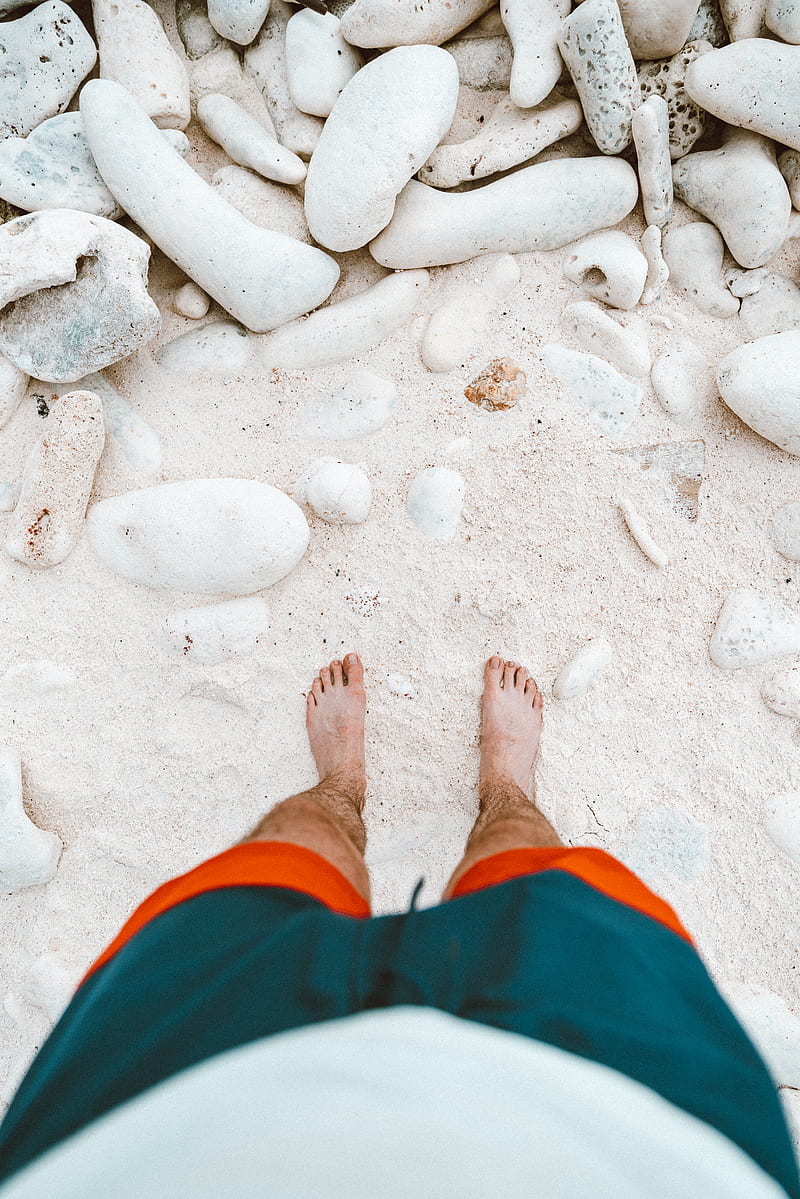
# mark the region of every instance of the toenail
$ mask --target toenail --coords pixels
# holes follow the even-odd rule
[[[351,665],[355,664],[357,659],[357,655],[353,653],[348,653],[344,660],[346,664]]]

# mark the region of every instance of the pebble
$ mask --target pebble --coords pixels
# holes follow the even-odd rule
[[[795,792],[777,794],[767,801],[762,823],[764,830],[774,845],[786,855],[795,865],[800,866],[800,793]],[[800,1032],[800,1023],[796,1031]]]
[[[720,46],[728,43],[729,37],[719,6],[719,0],[700,0],[697,15],[688,34],[687,42],[702,40],[709,42],[713,46]]]
[[[397,195],[431,154],[452,123],[458,94],[458,74],[450,54],[436,46],[401,46],[372,60],[345,87],[328,119],[310,163],[305,190],[305,209],[310,232],[319,243],[333,250],[351,250],[365,245],[391,221]],[[417,100],[411,106],[407,100],[412,94]]]
[[[92,9],[99,53],[99,77],[122,85],[158,127],[185,129],[191,118],[189,75],[182,60],[172,47],[159,17],[151,6],[143,0],[93,0]]]
[[[757,37],[749,37],[703,55],[688,67],[685,82],[687,91],[697,103],[726,122],[761,134],[791,148],[800,150],[800,47]]]
[[[724,243],[721,235],[714,225],[703,222],[695,222],[668,230],[663,239],[663,254],[670,273],[670,282],[702,311],[709,315],[721,318],[731,318],[739,312],[739,301],[729,292],[722,279],[722,265],[724,253]]]
[[[102,403],[105,428],[117,444],[123,456],[132,468],[146,474],[153,474],[161,470],[162,456],[160,441],[156,433],[134,408],[102,374],[94,373],[79,381],[81,389],[90,391],[99,396]]]
[[[794,665],[776,674],[764,683],[761,694],[764,701],[768,707],[777,713],[800,721],[800,665]]]
[[[644,213],[647,225],[664,226],[671,218],[673,202],[673,184],[669,137],[669,116],[667,104],[662,96],[653,94],[644,101],[632,116],[632,131],[636,150]]]
[[[245,656],[252,653],[267,630],[268,616],[266,603],[261,596],[246,596],[229,601],[173,611],[164,619],[160,632],[160,644],[170,654],[206,664],[215,664],[234,656]]]
[[[670,153],[672,160],[677,160],[690,151],[694,145],[709,129],[713,121],[709,114],[687,94],[685,87],[686,72],[690,64],[713,49],[710,43],[700,40],[686,44],[682,50],[669,59],[641,64],[638,74],[638,79],[642,98],[646,100],[650,95],[661,95],[667,103]]]
[[[628,310],[634,308],[641,298],[647,276],[648,262],[630,235],[620,230],[610,229],[589,236],[572,248],[565,257],[562,266],[565,277],[579,285],[591,297],[612,307]]]
[[[306,177],[306,167],[302,159],[279,144],[272,131],[261,124],[233,99],[221,94],[207,94],[197,103],[197,117],[204,131],[221,146],[235,163],[255,171],[266,178],[291,185],[301,183]]]
[[[118,84],[97,79],[84,86],[81,95],[81,111],[90,148],[107,185],[133,219],[181,269],[244,326],[258,333],[267,331],[318,306],[331,292],[339,277],[338,264],[321,251],[280,234],[256,228],[165,145],[152,123]],[[180,205],[172,201],[179,194]]]
[[[558,45],[558,41],[562,20],[570,13],[571,0],[501,0],[500,9],[503,22],[513,45],[514,54],[510,82],[510,98],[514,105],[523,108],[531,108],[540,104],[549,96],[559,80],[564,66]]]
[[[630,144],[632,136],[631,123],[634,112],[640,102],[640,93],[635,64],[626,37],[617,0],[585,0],[562,23],[559,35],[559,49],[576,86],[588,127],[599,149],[606,154],[619,154]]]
[[[422,533],[431,538],[441,540],[450,540],[454,537],[461,514],[465,490],[464,479],[458,472],[446,467],[432,467],[421,470],[415,477],[409,489],[406,507],[409,518]]]
[[[582,110],[577,101],[556,95],[536,108],[519,109],[508,99],[499,100],[489,119],[475,136],[464,142],[438,146],[418,173],[420,181],[442,188],[451,188],[467,180],[483,178],[511,168],[535,157],[546,147],[577,131],[583,120]]]
[[[310,158],[322,132],[323,124],[320,119],[302,112],[294,103],[290,95],[285,50],[285,32],[289,19],[298,10],[283,0],[271,0],[270,11],[260,34],[244,55],[245,71],[258,84],[266,103],[280,143],[306,161]]]
[[[286,29],[285,51],[289,92],[294,103],[302,112],[323,118],[329,116],[343,88],[362,66],[364,61],[360,52],[346,41],[342,35],[340,21],[331,13],[321,14],[302,7],[289,19]]]
[[[30,567],[51,567],[61,562],[70,554],[81,534],[88,502],[105,439],[102,403],[98,396],[87,390],[68,392],[52,405],[44,434],[31,451],[26,461],[19,498],[6,526],[6,550],[10,556]]]
[[[262,27],[270,8],[270,0],[208,0],[208,17],[210,23],[217,33],[227,40],[242,46],[247,46],[255,39]]]
[[[298,486],[298,496],[322,519],[331,524],[353,525],[363,523],[367,518],[372,500],[372,490],[369,478],[360,467],[337,459],[324,459],[314,463],[305,479]]]
[[[69,1003],[74,993],[77,980],[65,967],[57,954],[53,952],[47,952],[40,955],[32,962],[25,979],[23,987],[23,996],[29,1003],[43,1011],[51,1022],[55,1023]]]
[[[749,589],[739,589],[732,592],[724,604],[711,639],[710,654],[712,661],[721,668],[732,669],[755,665],[800,652],[800,616],[784,605],[781,601]]]
[[[598,357],[571,350],[559,344],[552,343],[542,347],[540,353],[545,366],[566,388],[574,404],[589,416],[600,429],[614,441],[624,437],[638,411],[642,398],[641,389],[618,373],[609,363]]]
[[[793,150],[785,150],[778,158],[778,166],[787,184],[793,206],[796,210],[800,210],[800,152]]]
[[[658,545],[653,538],[644,519],[628,497],[621,497],[619,501],[619,507],[628,529],[632,537],[646,557],[661,570],[669,565],[669,557]]]
[[[44,120],[64,111],[84,78],[93,68],[97,55],[95,44],[82,22],[62,0],[47,0],[21,18],[0,24],[0,55],[3,65],[0,81],[0,139],[13,136],[24,137]]]
[[[622,21],[631,52],[635,59],[653,60],[670,56],[681,50],[687,40],[698,10],[698,0],[624,0],[619,0]]]
[[[247,331],[239,324],[229,321],[213,321],[198,329],[191,329],[159,348],[154,354],[154,361],[164,370],[175,374],[225,376],[239,374],[247,368],[253,351],[253,341]]]
[[[693,341],[683,336],[672,339],[666,348],[657,356],[652,368],[651,379],[656,396],[662,407],[673,420],[684,426],[690,424],[698,414],[700,396],[706,391],[709,367],[704,355]]]
[[[332,392],[318,397],[308,403],[302,415],[299,428],[301,435],[316,440],[346,440],[363,438],[373,434],[385,426],[396,406],[398,395],[394,381],[367,370],[355,372]]]
[[[86,528],[93,551],[108,569],[128,580],[148,587],[181,590],[205,594],[246,595],[263,589],[282,579],[301,561],[309,541],[309,528],[301,509],[285,493],[265,483],[247,479],[201,478],[138,490],[98,502],[89,509]]]
[[[475,349],[488,323],[490,316],[517,285],[520,279],[520,270],[512,254],[503,254],[476,259],[472,265],[487,268],[478,276],[447,289],[445,302],[433,311],[422,339],[420,353],[423,361],[429,370],[437,372],[450,371],[463,364]]]
[[[800,456],[800,408],[797,401],[797,380],[800,375],[800,331],[788,331],[757,339],[741,346],[720,361],[717,372],[717,384],[722,400],[754,431],[795,456]]]
[[[800,561],[800,502],[794,501],[782,506],[774,516],[771,530],[773,543],[780,554],[792,561]]]
[[[756,291],[742,299],[740,313],[743,327],[748,337],[754,339],[773,334],[800,328],[800,288],[791,280],[779,274],[769,273]]]
[[[417,696],[417,690],[414,684],[407,676],[397,673],[388,674],[385,681],[388,690],[394,695],[412,700],[416,700]]]
[[[229,165],[215,172],[211,180],[212,186],[224,200],[235,208],[250,221],[262,228],[289,236],[299,241],[310,243],[312,239],[307,224],[302,200],[293,190],[269,181],[239,166]]]
[[[191,62],[200,59],[212,52],[224,47],[225,41],[214,28],[208,18],[206,0],[176,0],[176,21],[178,33],[185,50],[187,59]]]
[[[47,883],[54,877],[63,844],[56,835],[35,826],[24,811],[22,797],[21,757],[16,749],[5,746],[0,748],[0,892],[11,893],[30,886]]]
[[[383,265],[396,269],[443,265],[463,261],[485,252],[521,252],[557,249],[599,229],[615,225],[633,210],[638,198],[638,180],[632,166],[617,157],[563,158],[526,167],[501,179],[465,193],[444,193],[413,180],[399,194],[392,221],[370,245],[370,253]]]
[[[210,297],[191,280],[179,288],[174,295],[172,305],[175,312],[189,319],[201,319],[207,315],[210,305]]]
[[[770,30],[785,42],[796,44],[800,43],[800,7],[795,0],[767,0],[765,18],[765,23]]]
[[[47,381],[72,381],[124,358],[155,337],[161,327],[160,311],[147,292],[148,244],[113,221],[76,211],[56,209],[25,215],[0,226],[0,351],[30,376]],[[148,120],[159,143],[164,140]]]
[[[4,427],[13,416],[26,392],[29,381],[29,375],[0,353],[0,428]]]
[[[605,638],[595,638],[586,643],[562,668],[553,686],[553,694],[556,699],[565,700],[576,698],[586,692],[600,673],[612,661],[613,653],[611,645]]]
[[[418,307],[420,295],[428,287],[429,277],[426,270],[395,272],[355,295],[317,310],[305,319],[292,322],[268,337],[259,340],[261,359],[268,368],[311,369],[361,355],[393,334],[407,322]]]
[[[455,60],[461,86],[479,91],[498,90],[508,92],[513,64],[513,49],[510,39],[504,35],[470,36],[467,30],[463,36],[449,42],[443,47]]]
[[[735,266],[726,269],[723,276],[726,284],[733,295],[740,299],[753,295],[760,289],[769,273],[765,267],[753,270],[744,270]]]
[[[658,300],[661,296],[670,274],[668,266],[663,256],[662,243],[662,229],[656,225],[650,225],[645,230],[641,239],[641,248],[648,265],[647,275],[643,292],[640,301],[642,305],[648,305]]]
[[[764,22],[767,0],[719,0],[721,12],[732,43],[740,40],[758,38],[764,30]]]
[[[464,390],[464,394],[469,401],[489,412],[504,411],[514,407],[524,397],[527,387],[526,375],[518,363],[509,358],[500,358],[492,361],[480,372]]]
[[[648,343],[646,323],[637,317],[630,318],[624,325],[613,314],[592,301],[580,301],[565,307],[562,316],[563,328],[580,342],[583,348],[608,361],[625,374],[641,377],[649,373],[652,361]]]
[[[422,4],[416,0],[357,0],[342,14],[342,34],[349,43],[360,47],[374,49],[416,44],[440,45],[478,19],[493,6],[493,0],[460,0],[456,5],[450,0],[428,0]]]
[[[774,144],[759,135],[743,130],[730,131],[720,149],[689,154],[676,163],[674,169],[675,192],[688,205],[712,221],[720,231],[733,257],[745,268],[760,267],[779,250],[788,237],[791,201],[785,181],[777,165]]]

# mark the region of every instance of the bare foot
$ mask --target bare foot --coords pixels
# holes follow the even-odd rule
[[[335,660],[321,669],[308,694],[306,723],[309,739],[321,782],[331,779],[336,781],[337,790],[344,790],[355,797],[360,809],[363,805],[366,786],[364,741],[364,725],[366,698],[363,682],[363,666],[358,655],[350,653],[341,661]]]
[[[480,778],[481,787],[503,779],[510,779],[530,798],[531,775],[538,751],[542,720],[542,699],[535,682],[524,667],[494,656],[486,663],[482,710]]]

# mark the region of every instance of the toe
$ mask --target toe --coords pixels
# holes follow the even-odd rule
[[[503,673],[503,685],[504,689],[513,689],[515,676],[517,668],[517,664],[506,660]]]
[[[485,683],[499,687],[503,676],[503,660],[499,655],[494,655],[488,659],[485,668],[484,675]]]
[[[315,702],[317,702],[323,693],[323,687],[321,678],[317,677],[313,682],[312,687],[310,692],[310,696],[313,696]]]
[[[323,691],[332,688],[333,682],[329,667],[321,667],[319,674],[319,677],[321,681]]]
[[[533,700],[538,692],[537,684],[536,683],[532,676],[528,675],[525,681],[525,694],[529,696]]]
[[[317,701],[312,686],[312,690],[310,690],[306,697],[307,703],[307,708],[312,708],[316,706]]]
[[[357,686],[363,684],[363,665],[358,655],[354,653],[348,653],[344,660],[344,668],[348,685]]]
[[[528,670],[523,666],[518,666],[515,676],[515,687],[520,691],[524,690],[525,684],[530,676]]]
[[[333,684],[339,686],[343,685],[343,677],[342,662],[338,660],[331,661],[330,672],[333,680]]]
[[[543,699],[541,693],[537,691],[533,704],[533,707],[536,712],[541,713],[543,708]]]

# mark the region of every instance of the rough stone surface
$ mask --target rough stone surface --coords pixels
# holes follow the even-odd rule
[[[154,355],[154,359],[163,369],[172,373],[190,375],[236,375],[247,367],[253,351],[252,338],[242,326],[230,321],[213,321],[199,329],[192,329],[160,347]]]
[[[765,22],[768,28],[784,41],[793,44],[800,44],[800,7],[795,0],[767,0]]]
[[[323,459],[313,465],[307,477],[298,487],[298,498],[302,497],[315,514],[328,523],[350,525],[363,523],[367,518],[372,500],[372,488],[366,473],[358,466],[335,459]]]
[[[465,490],[464,480],[458,472],[446,467],[431,467],[420,471],[413,480],[409,490],[406,507],[408,515],[417,528],[427,536],[439,540],[451,540],[456,532],[461,513]]]
[[[518,363],[509,358],[499,358],[489,363],[464,390],[464,394],[470,402],[490,412],[505,411],[515,406],[525,395],[527,387],[526,375]]]
[[[729,37],[719,5],[719,0],[700,0],[697,15],[689,31],[686,42],[701,40],[708,41],[713,47],[718,47],[728,43]]]
[[[290,18],[286,28],[286,61],[289,91],[293,102],[302,112],[323,118],[329,115],[342,90],[363,64],[363,56],[343,38],[340,21],[332,13],[322,14],[303,8]]]
[[[632,122],[633,137],[636,148],[644,214],[648,225],[664,226],[671,218],[673,201],[673,187],[669,135],[669,113],[666,101],[660,95],[652,95],[643,102],[634,114]]]
[[[47,883],[54,877],[62,848],[61,842],[55,834],[36,827],[23,809],[21,759],[17,750],[7,746],[0,746],[0,892],[8,894],[30,886]]]
[[[767,4],[767,0],[720,0],[720,8],[727,29],[732,42],[759,37],[765,30],[765,16]]]
[[[740,589],[733,592],[725,602],[717,622],[710,644],[710,653],[713,663],[725,669],[735,669],[755,665],[800,652],[800,616],[779,600],[752,590]]]
[[[540,353],[545,366],[563,384],[576,407],[587,414],[605,434],[616,441],[624,437],[640,407],[642,396],[641,389],[618,373],[610,364],[595,356],[574,351],[553,342],[542,347]]]
[[[455,61],[461,86],[480,91],[508,91],[513,63],[513,49],[510,39],[504,35],[471,37],[465,35],[446,43],[443,48],[452,56]]]
[[[699,0],[618,0],[623,24],[632,55],[636,59],[654,60],[670,56],[680,51],[687,40],[699,7]]]
[[[724,318],[735,316],[739,310],[739,303],[722,281],[722,265],[724,253],[723,239],[716,227],[705,222],[694,222],[667,231],[663,239],[663,251],[672,285],[694,302],[699,309],[709,315]]]
[[[592,298],[619,309],[632,309],[640,300],[646,280],[648,267],[647,261],[630,235],[620,230],[612,229],[593,234],[570,249],[563,260],[563,270],[566,277],[580,286]]]
[[[698,104],[693,101],[685,89],[685,78],[688,67],[700,57],[714,49],[709,42],[698,40],[686,44],[682,50],[669,59],[643,63],[637,73],[642,97],[644,101],[652,95],[661,95],[667,103],[670,154],[673,161],[680,158],[691,150],[694,145],[713,125],[713,118]]]
[[[618,154],[630,144],[632,135],[631,124],[633,114],[641,99],[635,65],[625,34],[617,0],[585,0],[562,23],[559,38],[559,48],[575,84],[588,127],[599,149],[605,154]]]
[[[795,665],[779,672],[766,681],[762,688],[762,697],[767,706],[779,714],[795,719],[800,721],[800,665]]]
[[[210,93],[203,97],[197,104],[197,118],[208,136],[222,147],[234,162],[258,173],[268,179],[291,185],[301,183],[306,177],[306,167],[302,160],[277,142],[271,129],[265,128],[238,103],[226,95]]]
[[[513,45],[514,53],[510,84],[510,98],[514,105],[525,108],[537,106],[548,97],[560,78],[563,68],[563,62],[558,45],[558,41],[562,20],[569,14],[571,6],[570,0],[501,0],[500,9],[502,19]]]
[[[92,0],[95,30],[98,38],[100,78],[114,81],[126,89],[159,127],[186,128],[191,117],[189,77],[185,65],[172,47],[156,12],[145,0]]]
[[[800,331],[787,331],[758,339],[740,346],[720,362],[717,372],[717,382],[722,400],[754,431],[795,456],[800,456]]]
[[[791,280],[779,274],[769,273],[763,280],[757,290],[742,300],[740,314],[743,326],[749,338],[754,339],[791,330],[800,330],[800,288]]]
[[[415,0],[356,0],[342,15],[342,34],[351,45],[372,49],[417,44],[441,45],[492,8],[493,0],[460,0],[457,5],[448,0],[427,0],[422,4]]]
[[[704,55],[691,64],[686,72],[685,87],[690,96],[705,109],[728,123],[759,133],[793,149],[800,149],[800,46],[789,45],[763,38],[750,37]]]
[[[244,58],[246,72],[259,85],[281,144],[305,160],[309,159],[319,139],[323,126],[322,120],[303,112],[296,106],[290,95],[285,50],[285,31],[289,20],[297,9],[282,0],[272,0],[269,15],[257,39],[246,51]]]

